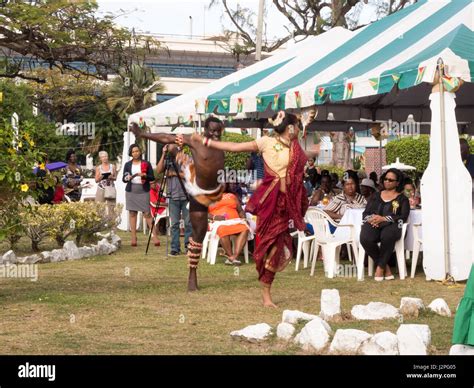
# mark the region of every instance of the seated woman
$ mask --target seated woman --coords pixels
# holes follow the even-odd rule
[[[412,209],[416,209],[420,202],[419,198],[417,195],[417,191],[413,182],[410,178],[405,178],[404,183],[404,192],[405,196],[409,199],[410,208]]]
[[[354,174],[348,171],[344,173],[343,181],[343,192],[334,197],[332,202],[324,208],[324,211],[333,219],[337,222],[342,218],[346,210],[350,208],[364,208],[367,203],[364,197],[359,192],[359,184],[357,174]]]
[[[326,206],[333,200],[333,198],[337,196],[340,191],[338,190],[334,190],[332,184],[332,180],[329,175],[325,175],[321,177],[321,181],[320,188],[314,191],[314,193],[310,201],[310,206],[316,206],[321,203]]]
[[[245,222],[239,224],[218,226],[217,233],[220,239],[221,244],[225,252],[227,259],[225,263],[227,265],[239,265],[242,263],[236,258],[239,256],[243,249],[247,240],[249,229]],[[236,195],[231,192],[229,184],[226,184],[225,191],[221,200],[209,206],[209,217],[210,221],[224,221],[228,220],[241,219],[245,220],[245,214]],[[237,235],[234,252],[232,252],[232,246],[230,236]]]
[[[167,201],[164,192],[160,198],[159,204],[158,202],[160,189],[160,185],[155,181],[150,183],[150,208],[151,216],[154,218],[162,214],[166,211],[167,206]],[[161,218],[158,224],[157,223],[159,233],[165,236],[167,229],[167,222],[166,218]],[[160,243],[158,242],[157,246],[160,246]]]
[[[376,269],[374,279],[378,281],[394,279],[388,262],[394,250],[395,244],[401,237],[403,224],[407,221],[410,211],[409,201],[403,193],[403,185],[404,181],[403,174],[397,169],[390,169],[380,178],[384,189],[379,193],[375,193],[369,202],[363,216],[364,224],[361,229],[360,242],[364,249],[376,264]]]

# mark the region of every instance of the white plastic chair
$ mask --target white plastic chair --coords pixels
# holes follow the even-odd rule
[[[95,201],[97,189],[98,185],[93,178],[84,178],[81,184],[82,188],[80,202],[84,202],[86,200],[93,200]]]
[[[354,251],[355,256],[357,258],[358,250],[354,234],[355,233],[355,229],[354,225],[336,224],[329,215],[327,215],[322,209],[309,209],[306,215],[306,218],[313,227],[314,231],[314,245],[315,245],[312,257],[312,264],[310,276],[314,276],[314,273],[319,249],[320,245],[323,251],[325,272],[326,272],[328,278],[333,278],[336,273],[336,263],[339,263],[339,255],[338,253],[342,245],[347,244],[349,255],[351,259],[351,247]],[[350,238],[339,238],[334,236],[330,231],[329,224],[338,227],[347,227],[351,228]]]
[[[216,261],[217,253],[220,239],[218,234],[216,233],[219,226],[225,225],[224,221],[216,221],[209,224],[211,229],[207,231],[203,242],[203,246],[201,256],[202,258],[207,257],[207,262],[212,265],[215,265]],[[244,247],[243,251],[244,255],[245,263],[249,264],[248,241],[247,241]],[[231,235],[232,247],[235,243],[235,237]]]
[[[421,238],[420,237],[420,233],[419,233],[421,225],[420,223],[416,224],[413,224],[413,233],[414,239],[413,248],[413,252],[411,268],[411,278],[415,277],[416,268],[420,250],[420,246],[421,246],[423,242]]]
[[[169,208],[165,203],[163,206],[161,203],[159,207],[164,207],[165,211],[162,213],[157,215],[156,218],[155,222],[155,226],[157,226],[160,220],[164,218],[166,218],[165,219],[170,217],[169,212]],[[142,219],[142,225],[143,233],[147,235],[147,230],[148,226],[145,217],[144,218],[140,212],[140,215]],[[170,228],[168,227],[169,223],[169,220],[167,220],[167,234],[171,233],[170,232]],[[154,205],[151,201],[149,206],[153,207]]]
[[[401,237],[395,244],[394,250],[396,254],[397,260],[397,264],[399,272],[400,279],[403,280],[406,278],[407,271],[406,267],[405,256],[404,241],[408,224],[404,223],[402,227],[402,233]],[[359,244],[359,252],[357,261],[356,265],[357,265],[358,280],[363,280],[365,250],[361,244]],[[369,255],[368,262],[368,275],[369,277],[373,275],[374,265],[373,259]]]
[[[295,270],[296,271],[300,270],[299,269],[300,260],[301,256],[301,252],[303,251],[303,268],[308,268],[308,258],[310,254],[310,247],[311,249],[311,253],[314,248],[312,244],[315,238],[315,235],[308,236],[307,237],[303,231],[296,231],[291,233],[291,237],[298,237],[296,261]],[[309,213],[306,213],[305,218],[305,222],[309,222],[306,216]]]

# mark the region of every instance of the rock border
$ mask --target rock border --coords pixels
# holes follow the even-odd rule
[[[51,251],[46,251],[28,256],[22,257],[16,257],[15,253],[11,250],[8,251],[0,257],[0,265],[13,264],[36,264],[51,263],[65,261],[78,260],[95,256],[104,255],[108,255],[118,250],[121,246],[121,238],[112,231],[106,234],[96,233],[96,236],[103,238],[98,243],[90,246],[77,247],[74,241],[66,241],[64,244],[62,249],[55,249]]]

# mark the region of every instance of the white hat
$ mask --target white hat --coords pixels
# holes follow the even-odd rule
[[[376,188],[374,182],[373,183],[372,179],[364,178],[366,179],[363,179],[360,185],[363,186],[369,187],[375,190],[376,192]]]

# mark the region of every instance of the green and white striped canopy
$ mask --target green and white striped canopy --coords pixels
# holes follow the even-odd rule
[[[392,92],[396,87],[400,90],[411,88],[423,83],[433,83],[439,57],[443,59],[449,76],[445,80],[448,84],[458,78],[470,83],[474,78],[474,0],[420,0],[415,4],[355,32],[335,28],[319,36],[309,38],[285,51],[196,90],[131,116],[131,120],[144,119],[152,125],[184,123],[196,120],[198,114],[232,115],[237,118],[252,117],[266,117],[272,112],[282,109],[297,109],[318,105],[350,102],[355,99],[366,98]]]

